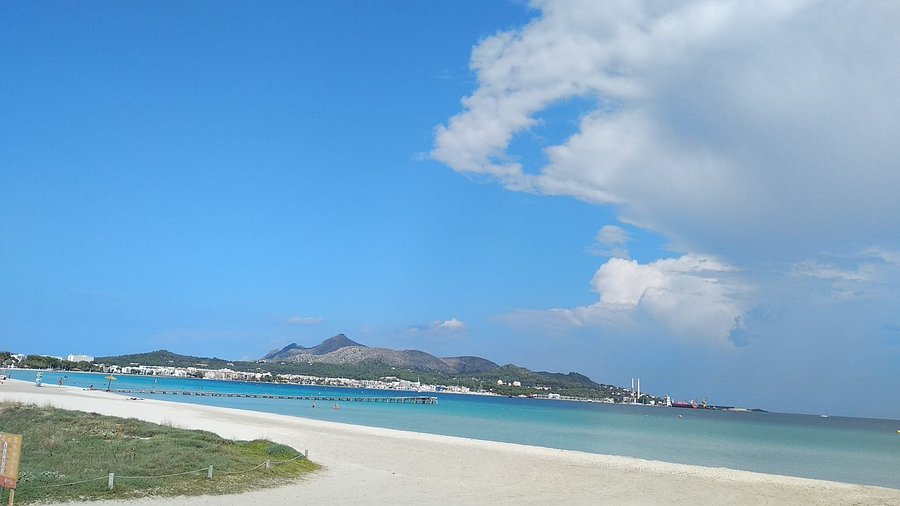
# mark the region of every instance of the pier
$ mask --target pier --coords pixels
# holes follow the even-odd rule
[[[214,392],[179,390],[114,389],[110,392],[123,394],[158,395],[181,395],[205,397],[257,398],[262,399],[289,400],[321,401],[326,402],[368,402],[414,404],[437,404],[437,397],[427,396],[411,396],[377,397],[362,396],[358,397],[344,396],[301,395],[297,396],[262,394]]]

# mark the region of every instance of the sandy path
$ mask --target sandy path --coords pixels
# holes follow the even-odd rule
[[[308,449],[312,460],[325,466],[325,470],[297,483],[279,488],[234,495],[165,499],[164,503],[180,506],[223,505],[365,504],[369,505],[428,504],[502,505],[507,504],[627,505],[650,504],[736,504],[900,505],[900,490],[855,485],[585,453],[357,426],[248,411],[148,400],[136,401],[105,392],[47,386],[38,388],[27,382],[7,381],[0,386],[0,400],[14,400],[123,417],[133,417],[174,426],[209,430],[229,438],[250,439],[263,437],[301,449]],[[117,503],[132,505],[160,504],[159,500],[141,500]]]

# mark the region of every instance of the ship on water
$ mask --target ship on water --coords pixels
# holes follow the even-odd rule
[[[674,401],[670,403],[672,407],[680,408],[703,409],[717,409],[714,407],[710,407],[710,406],[705,398],[699,405],[696,400],[692,400],[688,402],[682,401]]]

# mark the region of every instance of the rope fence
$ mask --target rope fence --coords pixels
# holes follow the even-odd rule
[[[225,476],[229,476],[243,474],[256,470],[264,466],[268,469],[271,465],[268,460],[250,469],[243,471],[239,471],[224,473],[219,473],[220,475]]]
[[[165,475],[159,475],[137,476],[117,476],[117,478],[122,479],[149,479],[166,478],[171,477],[180,476],[202,472],[207,472],[207,467],[202,469],[182,472]]]
[[[38,489],[43,488],[49,488],[75,485],[95,481],[103,480],[107,479],[107,475],[102,477],[94,478],[73,482],[53,484],[32,485],[27,482],[20,482],[20,486],[22,486],[27,483],[30,487]]]
[[[307,458],[308,452],[308,450],[302,454],[298,455],[298,456],[288,460],[278,462],[274,462],[270,464],[274,466],[282,465],[301,459]]]
[[[193,474],[207,473],[207,479],[212,479],[214,475],[214,465],[210,465],[207,467],[200,469],[162,475],[132,476],[117,476],[114,472],[110,472],[107,476],[103,476],[71,482],[46,484],[33,484],[26,482],[20,482],[20,486],[26,485],[30,488],[39,489],[51,488],[76,485],[96,481],[107,480],[107,484],[110,491],[114,488],[116,480],[140,480],[168,478]],[[215,473],[218,476],[231,476],[249,473],[257,470],[261,468],[269,469],[273,467],[287,464],[302,459],[308,459],[308,449],[301,454],[288,460],[272,462],[271,460],[267,460],[251,468],[239,471],[223,472]]]

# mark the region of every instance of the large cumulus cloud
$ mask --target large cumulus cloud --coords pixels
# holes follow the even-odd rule
[[[512,189],[573,196],[593,203],[618,205],[623,221],[663,233],[684,252],[705,252],[736,260],[802,260],[830,247],[884,245],[884,238],[900,236],[900,200],[893,195],[900,184],[900,144],[892,138],[900,128],[900,99],[894,90],[899,81],[900,5],[894,2],[852,2],[772,1],[614,2],[534,1],[541,14],[528,26],[485,39],[473,50],[471,66],[478,78],[479,88],[463,100],[463,111],[438,128],[432,156],[461,172],[491,175]],[[555,103],[574,98],[589,99],[596,107],[580,117],[578,131],[559,144],[545,148],[543,164],[524,166],[508,148],[515,136],[539,124],[539,113]]]
[[[551,311],[547,315],[578,325],[623,314],[651,318],[675,334],[689,334],[708,340],[746,342],[746,313],[755,304],[747,294],[779,289],[787,278],[798,280],[834,274],[821,259],[854,256],[846,262],[863,262],[871,247],[891,252],[900,246],[900,201],[895,194],[900,185],[900,144],[893,138],[900,129],[900,97],[895,90],[900,80],[900,2],[760,1],[609,2],[539,0],[531,4],[539,13],[529,25],[484,39],[472,50],[471,65],[479,87],[462,101],[462,111],[437,128],[432,157],[460,172],[491,177],[512,190],[569,196],[618,209],[621,222],[665,235],[676,253],[673,258],[642,264],[629,260],[623,244],[599,251],[612,257],[597,272],[593,284],[601,299],[591,306]],[[541,127],[544,110],[573,99],[592,105],[579,115],[575,132],[543,149],[543,160],[523,159],[511,147],[518,135]],[[840,285],[873,282],[866,270],[844,275]],[[723,259],[702,269],[681,269],[703,259]],[[844,298],[865,290],[840,286]],[[727,282],[709,274],[727,272]]]
[[[505,321],[529,325],[559,324],[576,327],[599,325],[627,328],[649,323],[683,342],[698,342],[717,345],[744,344],[741,334],[745,331],[741,322],[746,309],[747,288],[732,278],[734,269],[713,258],[690,255],[685,255],[677,258],[663,259],[643,264],[623,258],[611,258],[597,270],[592,280],[592,287],[599,297],[596,303],[571,309],[554,309],[547,311],[523,311],[507,315]]]

